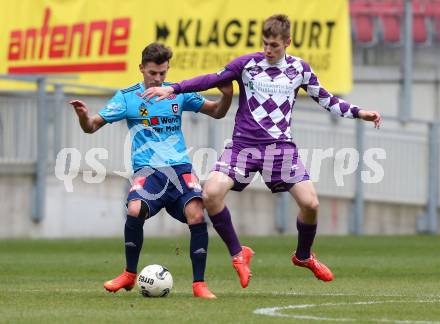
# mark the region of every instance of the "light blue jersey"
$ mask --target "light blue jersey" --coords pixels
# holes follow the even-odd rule
[[[132,166],[134,171],[146,166],[155,167],[163,167],[191,163],[189,158],[181,129],[181,115],[183,111],[189,111],[198,112],[204,104],[205,100],[202,96],[196,93],[189,93],[173,95],[157,103],[154,98],[148,102],[139,96],[145,91],[143,81],[131,87],[117,91],[115,95],[99,113],[99,114],[106,122],[110,123],[126,119],[131,134],[132,146],[131,150]],[[171,84],[164,82],[163,87]]]

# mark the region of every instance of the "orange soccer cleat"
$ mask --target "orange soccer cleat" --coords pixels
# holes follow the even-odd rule
[[[107,291],[111,292],[115,292],[114,293],[123,288],[128,291],[132,289],[133,289],[134,286],[136,281],[136,273],[132,273],[125,270],[122,274],[115,278],[111,280],[104,283],[104,287]]]
[[[205,299],[216,299],[216,297],[208,288],[205,282],[195,282],[192,284],[193,292],[193,293],[195,297],[199,297]]]
[[[242,246],[242,251],[232,259],[232,263],[239,276],[240,280],[240,283],[243,288],[245,288],[248,286],[250,278],[252,275],[250,268],[250,263],[252,258],[254,254],[254,252],[251,248],[244,246]]]
[[[332,281],[333,279],[333,275],[330,269],[325,265],[319,261],[316,257],[314,253],[311,253],[310,257],[308,259],[304,260],[299,260],[294,253],[292,256],[291,260],[294,265],[307,268],[311,270],[314,274],[317,279],[324,281]]]

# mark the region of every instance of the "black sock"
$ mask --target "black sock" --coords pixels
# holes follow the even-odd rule
[[[296,255],[298,259],[303,260],[310,258],[311,247],[313,243],[316,234],[317,224],[308,224],[300,222],[297,218],[298,239],[298,243],[295,255]]]
[[[140,252],[142,248],[143,240],[143,225],[145,221],[145,217],[136,217],[127,215],[124,232],[125,242],[126,268],[128,272],[136,273]]]
[[[200,281],[204,281],[204,275],[206,266],[208,243],[208,238],[207,225],[204,221],[203,223],[188,225],[191,233],[190,244],[190,257],[192,262],[193,276],[193,281],[196,282]]]

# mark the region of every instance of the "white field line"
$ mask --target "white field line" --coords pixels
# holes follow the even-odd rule
[[[269,295],[278,296],[306,296],[315,297],[313,296],[324,297],[328,296],[331,297],[345,297],[343,296],[352,297],[384,297],[386,298],[391,297],[414,298],[427,298],[440,299],[440,295],[413,295],[391,294],[373,294],[351,293],[313,293],[291,292],[273,292]],[[267,292],[264,293],[267,294]]]
[[[283,314],[282,311],[296,309],[307,309],[319,307],[335,307],[355,305],[369,305],[380,304],[403,303],[440,303],[440,300],[424,300],[402,301],[392,300],[390,301],[369,301],[349,302],[333,303],[311,304],[303,304],[283,306],[279,307],[261,308],[254,310],[254,314],[278,317],[291,318],[307,320],[325,321],[348,322],[356,322],[360,319],[350,318],[340,318],[322,317],[305,315],[289,314]],[[369,319],[369,321],[379,323],[411,324],[440,324],[440,321],[410,320],[397,320],[382,318],[380,319]]]

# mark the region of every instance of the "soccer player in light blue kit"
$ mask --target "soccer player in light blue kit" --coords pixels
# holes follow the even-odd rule
[[[253,253],[249,247],[241,246],[232,224],[229,211],[224,202],[224,198],[229,190],[241,191],[247,186],[255,173],[260,171],[266,184],[273,193],[288,191],[296,201],[300,209],[297,219],[298,238],[297,247],[291,258],[293,265],[309,268],[317,278],[324,281],[333,281],[333,273],[310,252],[316,234],[317,224],[318,198],[313,184],[298,155],[298,150],[291,137],[291,115],[298,91],[302,88],[315,101],[325,109],[336,116],[348,118],[357,118],[374,123],[375,127],[379,128],[381,121],[380,113],[361,109],[329,93],[321,84],[309,64],[300,58],[286,54],[286,48],[291,44],[290,31],[290,21],[286,15],[274,15],[265,20],[263,28],[263,39],[264,51],[245,55],[233,60],[220,72],[201,76],[165,87],[147,89],[143,96],[160,100],[172,94],[206,90],[228,81],[237,80],[240,89],[239,106],[236,114],[232,145],[226,147],[204,186],[203,200],[214,227],[228,247],[234,267],[239,275],[242,287],[247,287],[251,273],[249,266]]]
[[[204,219],[201,187],[196,176],[192,171],[192,166],[188,156],[181,128],[181,115],[183,111],[201,112],[215,118],[222,118],[226,113],[232,101],[232,85],[229,81],[218,87],[223,95],[218,101],[210,101],[196,93],[173,95],[160,102],[148,101],[142,98],[141,94],[150,87],[171,85],[165,81],[172,54],[171,50],[159,43],[152,43],[142,51],[142,63],[138,66],[145,80],[118,92],[97,115],[89,116],[87,107],[82,101],[74,100],[70,102],[78,116],[81,127],[87,133],[93,133],[106,124],[126,119],[132,141],[132,166],[135,173],[127,199],[128,212],[124,229],[126,264],[126,269],[121,275],[104,283],[104,288],[110,292],[115,292],[122,288],[130,291],[135,285],[138,262],[143,242],[143,227],[145,220],[155,215],[163,208],[173,217],[189,226],[191,235],[190,242],[190,254],[193,270],[193,296],[209,299],[217,298],[210,291],[204,281],[208,244],[207,226]]]

